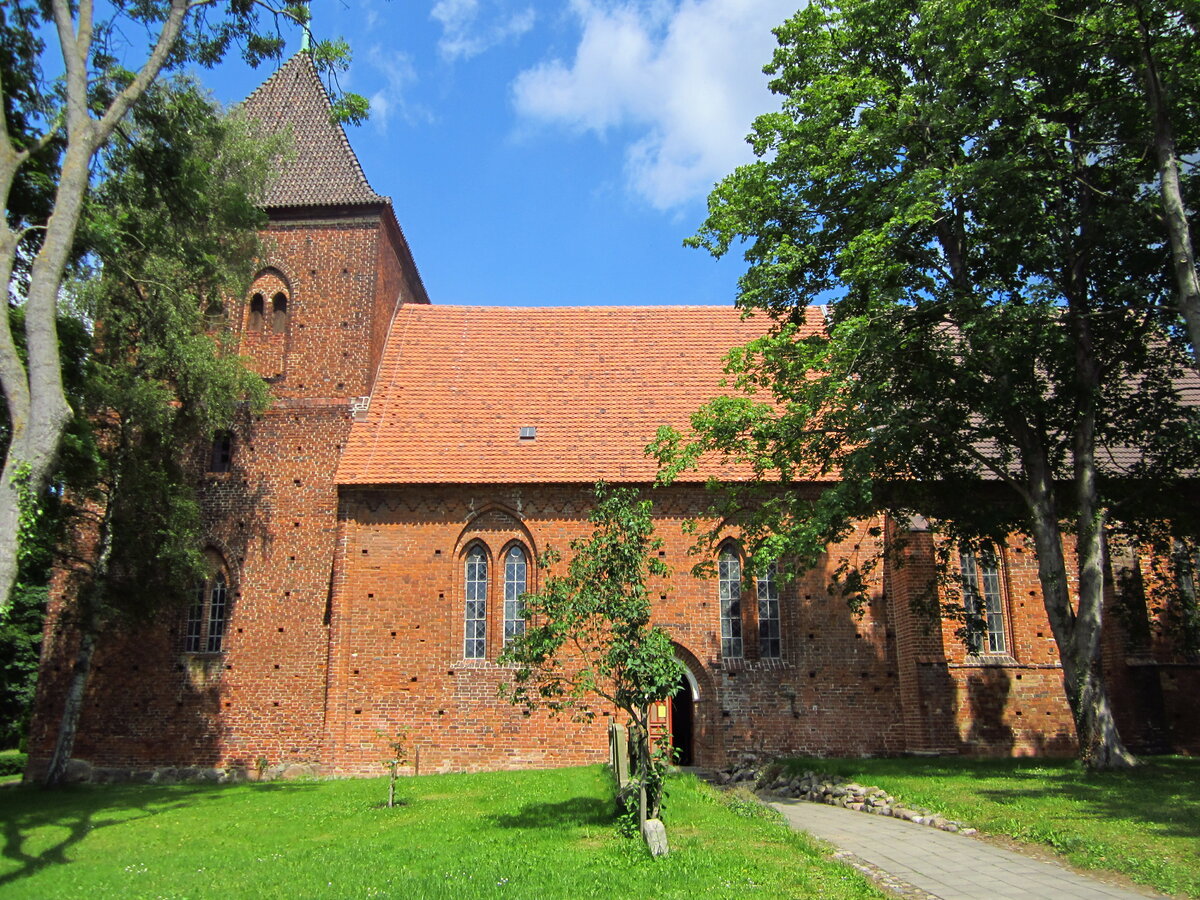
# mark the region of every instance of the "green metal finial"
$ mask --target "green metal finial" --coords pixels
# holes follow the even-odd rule
[[[310,27],[311,19],[311,11],[308,17],[302,25],[302,34],[300,52],[308,53],[312,53],[311,40],[311,31]],[[307,1],[302,3],[307,12],[310,5]]]

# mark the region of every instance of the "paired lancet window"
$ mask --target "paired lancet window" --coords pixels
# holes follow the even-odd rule
[[[464,659],[483,659],[487,658],[488,638],[489,560],[486,547],[480,542],[471,544],[464,558]],[[501,641],[503,646],[524,633],[525,627],[523,596],[529,588],[529,557],[524,547],[513,543],[503,554],[503,627]]]
[[[999,564],[995,551],[988,546],[977,552],[965,549],[959,554],[963,589],[963,602],[967,620],[967,643],[969,652],[976,655],[1004,655],[1008,653],[1005,623],[1006,616],[1003,599]]]
[[[723,659],[741,659],[744,655],[742,591],[742,563],[737,547],[727,543],[720,551],[718,557],[718,586],[721,634],[721,655]],[[776,659],[782,656],[780,601],[777,564],[773,562],[766,566],[755,580],[757,598],[758,654],[762,659]]]
[[[282,273],[275,269],[269,268],[261,271],[252,284],[245,327],[247,332],[261,334],[268,333],[283,334],[287,332],[289,321],[289,304],[291,289]]]

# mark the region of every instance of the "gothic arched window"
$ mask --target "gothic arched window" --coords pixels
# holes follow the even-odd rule
[[[743,647],[741,605],[741,562],[737,550],[731,545],[725,545],[720,551],[718,561],[718,576],[721,634],[721,657],[727,659],[739,659],[743,657]]]
[[[523,634],[525,630],[524,605],[521,598],[527,589],[528,566],[527,557],[522,547],[515,544],[506,553],[504,559],[505,570],[504,589],[504,644],[506,645],[514,638]]]
[[[486,552],[481,544],[476,543],[471,546],[465,557],[465,620],[464,659],[483,659],[486,655],[486,616],[488,581],[488,561]]]

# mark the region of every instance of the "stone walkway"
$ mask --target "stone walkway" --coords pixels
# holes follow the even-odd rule
[[[884,816],[871,815],[827,805],[786,798],[771,801],[794,829],[805,831],[832,844],[869,865],[864,868],[876,875],[881,884],[909,898],[937,898],[941,900],[1099,900],[1105,898],[1140,900],[1157,895],[1119,887],[1075,873],[1058,864],[1029,857],[977,839]]]

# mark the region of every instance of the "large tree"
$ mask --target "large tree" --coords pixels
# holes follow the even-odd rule
[[[242,295],[260,251],[257,232],[266,219],[255,203],[265,189],[272,157],[283,151],[276,141],[264,142],[246,121],[221,115],[195,83],[179,80],[152,87],[101,156],[105,175],[86,200],[79,231],[94,263],[71,284],[69,294],[82,319],[98,324],[77,397],[75,436],[60,458],[70,524],[58,621],[79,638],[56,748],[46,781],[55,782],[69,758],[94,649],[105,625],[125,618],[150,616],[173,598],[186,599],[207,575],[201,518],[188,458],[218,431],[231,428],[240,411],[260,411],[266,401],[266,385],[234,355],[231,327],[221,312],[224,298]]]
[[[73,413],[63,388],[56,321],[60,288],[71,256],[95,157],[161,72],[192,62],[211,67],[236,43],[251,64],[280,54],[283,42],[276,29],[280,22],[307,22],[305,4],[272,5],[262,0],[112,0],[101,7],[112,17],[97,21],[94,0],[6,0],[0,32],[21,37],[0,61],[0,88],[4,114],[0,121],[0,189],[6,215],[0,225],[0,283],[7,285],[9,301],[21,296],[24,307],[24,355],[5,315],[0,317],[0,376],[10,424],[3,468],[0,472],[0,613],[4,610],[17,570],[17,545],[22,497],[37,497],[47,483],[63,433]],[[46,185],[52,198],[43,219],[24,199],[30,169],[49,168]],[[116,55],[116,45],[137,32],[148,35],[146,54],[134,71],[124,67]],[[41,61],[50,59],[40,38],[44,28],[57,42],[62,76],[54,81],[41,69]],[[366,112],[362,98],[351,98],[336,108],[351,119]],[[325,45],[316,51],[320,59],[336,62],[345,45]],[[44,152],[58,141],[60,153],[48,166]]]
[[[740,283],[739,305],[774,317],[771,334],[734,355],[730,364],[743,394],[710,404],[695,417],[689,439],[665,432],[658,445],[668,477],[702,453],[715,451],[746,461],[771,487],[755,500],[730,489],[715,502],[714,517],[743,525],[753,550],[763,559],[789,554],[811,566],[828,543],[844,538],[852,521],[881,512],[927,515],[954,539],[1000,541],[1013,529],[1033,537],[1041,585],[1084,760],[1097,768],[1130,764],[1109,707],[1099,660],[1106,526],[1163,513],[1154,500],[1178,495],[1179,473],[1197,465],[1196,421],[1176,390],[1189,359],[1160,222],[1152,157],[1144,139],[1145,101],[1079,24],[1094,7],[1013,0],[989,4],[912,0],[846,0],[812,4],[777,30],[780,47],[768,69],[783,109],[757,119],[750,139],[760,160],[728,176],[710,195],[709,217],[693,242],[720,256],[744,240],[749,268]],[[828,333],[800,340],[793,324],[807,304],[828,301]],[[851,593],[863,583],[851,567],[845,572]],[[830,489],[813,493],[814,479],[832,479]]]

